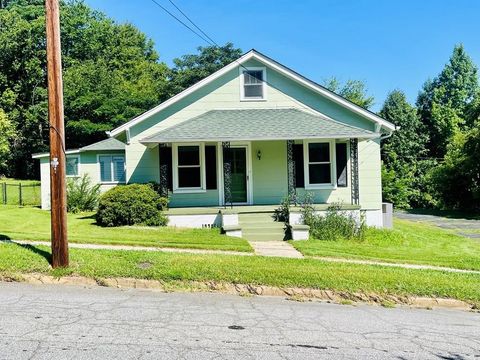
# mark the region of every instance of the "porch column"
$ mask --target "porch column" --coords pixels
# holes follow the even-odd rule
[[[290,200],[296,203],[296,186],[295,169],[296,163],[295,165],[294,150],[294,140],[287,140],[287,163],[288,193]]]
[[[359,174],[358,151],[358,139],[353,137],[350,141],[351,177],[351,201],[353,205],[359,205]]]
[[[159,181],[160,187],[160,192],[162,197],[167,197],[168,199],[168,177],[169,171],[168,166],[168,162],[162,161],[161,158],[159,162],[160,170],[160,177]],[[167,147],[167,144],[163,143],[159,143],[159,155],[160,157],[162,152],[161,149]]]
[[[223,156],[223,171],[224,193],[224,200],[225,208],[229,202],[232,209],[233,207],[231,188],[231,154],[229,150],[230,148],[230,142],[222,142]]]

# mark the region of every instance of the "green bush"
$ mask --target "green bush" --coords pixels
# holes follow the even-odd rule
[[[80,178],[70,178],[67,182],[67,211],[74,213],[85,211],[94,211],[98,204],[100,193],[100,184],[92,184],[90,177],[86,174]]]
[[[99,225],[109,227],[127,225],[165,226],[168,220],[162,212],[167,206],[168,200],[162,197],[148,184],[131,184],[117,186],[109,190],[101,196],[96,216],[96,220]]]
[[[318,240],[324,240],[335,241],[344,239],[351,240],[362,240],[364,239],[366,227],[363,220],[358,221],[353,215],[341,210],[341,206],[338,204],[334,204],[328,207],[325,215],[316,214],[308,196],[302,206],[302,217],[304,224],[309,225],[311,237]]]

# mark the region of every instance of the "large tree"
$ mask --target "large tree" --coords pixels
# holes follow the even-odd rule
[[[472,123],[468,118],[468,112],[478,90],[478,79],[477,68],[465,51],[463,45],[457,45],[454,49],[449,61],[438,76],[432,80],[427,81],[419,95],[417,101],[417,105],[420,116],[422,120],[429,130],[430,136],[428,147],[432,156],[437,157],[443,157],[447,149],[447,146],[452,136],[459,130],[464,130],[471,127]]]
[[[99,12],[91,10],[83,1],[74,0],[61,3],[62,55],[64,73],[64,92],[67,147],[77,147],[105,137],[104,131],[112,128],[149,109],[164,97],[167,71],[165,64],[159,62],[151,40],[130,24],[118,24]],[[48,128],[44,2],[40,0],[5,0],[0,11],[0,107],[4,109],[15,128],[16,136],[12,144],[11,176],[32,177],[36,173],[30,153],[47,150]]]
[[[174,66],[170,72],[170,76],[169,95],[171,96],[176,94],[196,83],[206,77],[230,63],[238,59],[242,54],[242,50],[234,47],[233,43],[227,43],[222,46],[214,46],[198,47],[198,54],[188,54],[174,60]]]
[[[373,96],[368,95],[366,84],[360,80],[354,80],[350,79],[343,83],[336,78],[335,76],[324,81],[324,86],[331,91],[332,91],[354,103],[366,109],[370,108],[374,104],[374,100]]]
[[[5,175],[8,168],[7,164],[11,157],[10,141],[14,136],[14,130],[12,124],[9,120],[4,111],[0,108],[0,176]]]
[[[426,145],[428,138],[426,131],[418,116],[416,109],[409,104],[404,93],[398,90],[393,90],[388,96],[379,114],[385,119],[395,124],[398,128],[391,137],[386,139],[382,142],[383,178],[383,195],[385,201],[393,202],[397,208],[407,208],[411,206],[411,203],[421,195],[419,189],[421,186],[420,182],[423,177],[422,171],[425,166],[421,166],[423,159],[426,155]]]

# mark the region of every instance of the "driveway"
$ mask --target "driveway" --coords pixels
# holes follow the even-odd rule
[[[403,308],[389,309],[372,306],[351,306],[309,302],[301,303],[278,298],[229,296],[218,294],[196,293],[165,293],[105,288],[85,288],[70,286],[41,286],[13,283],[0,283],[0,359],[219,359],[472,359],[480,358],[480,314],[445,310],[418,310]]]
[[[405,212],[395,212],[394,216],[398,218],[403,219],[414,221],[423,222],[427,222],[435,226],[446,229],[450,229],[454,230],[458,234],[467,237],[480,240],[480,220],[472,219],[454,218],[450,218],[432,215],[416,214],[409,213]]]

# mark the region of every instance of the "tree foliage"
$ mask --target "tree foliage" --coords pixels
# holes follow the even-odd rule
[[[366,109],[370,108],[374,103],[374,98],[368,94],[366,85],[363,81],[359,80],[354,80],[350,79],[343,83],[336,78],[336,76],[324,81],[324,86],[331,91],[332,91],[354,103]]]
[[[449,141],[454,134],[458,131],[467,129],[472,126],[473,121],[468,115],[469,111],[473,111],[471,107],[478,93],[478,79],[477,68],[465,51],[463,45],[457,45],[454,49],[449,61],[438,76],[432,80],[427,81],[419,95],[417,101],[417,105],[420,116],[425,125],[429,128],[430,136],[428,147],[431,155],[435,157],[443,157],[446,152]]]
[[[242,50],[234,47],[233,43],[227,43],[223,46],[214,46],[198,47],[198,54],[188,54],[174,60],[174,66],[169,73],[170,80],[169,89],[169,95],[172,96],[191,86],[206,77],[230,63],[238,59],[242,54]]]
[[[427,153],[426,146],[428,139],[427,131],[418,116],[415,108],[409,104],[404,93],[399,90],[394,90],[388,96],[379,114],[385,119],[396,125],[397,129],[390,138],[385,139],[382,145],[382,158],[384,167],[383,172],[383,196],[385,201],[393,202],[398,208],[409,208],[414,199],[422,196],[418,190],[418,180],[423,175],[420,171],[424,168],[419,165],[423,160]]]
[[[64,77],[64,90],[66,133],[66,145],[70,148],[82,146],[105,137],[104,132],[147,110],[159,102],[165,93],[167,66],[159,61],[151,40],[132,25],[116,23],[101,13],[90,9],[83,1],[61,2],[62,54]],[[4,8],[0,10],[0,107],[5,110],[15,127],[16,140],[12,145],[13,166],[11,175],[19,177],[31,177],[36,173],[30,153],[44,151],[48,142],[48,126],[44,3],[36,0],[11,0],[3,3]]]
[[[14,130],[12,124],[3,110],[4,109],[0,109],[0,176],[5,175],[7,168],[7,164],[11,157],[10,142],[14,135]]]

